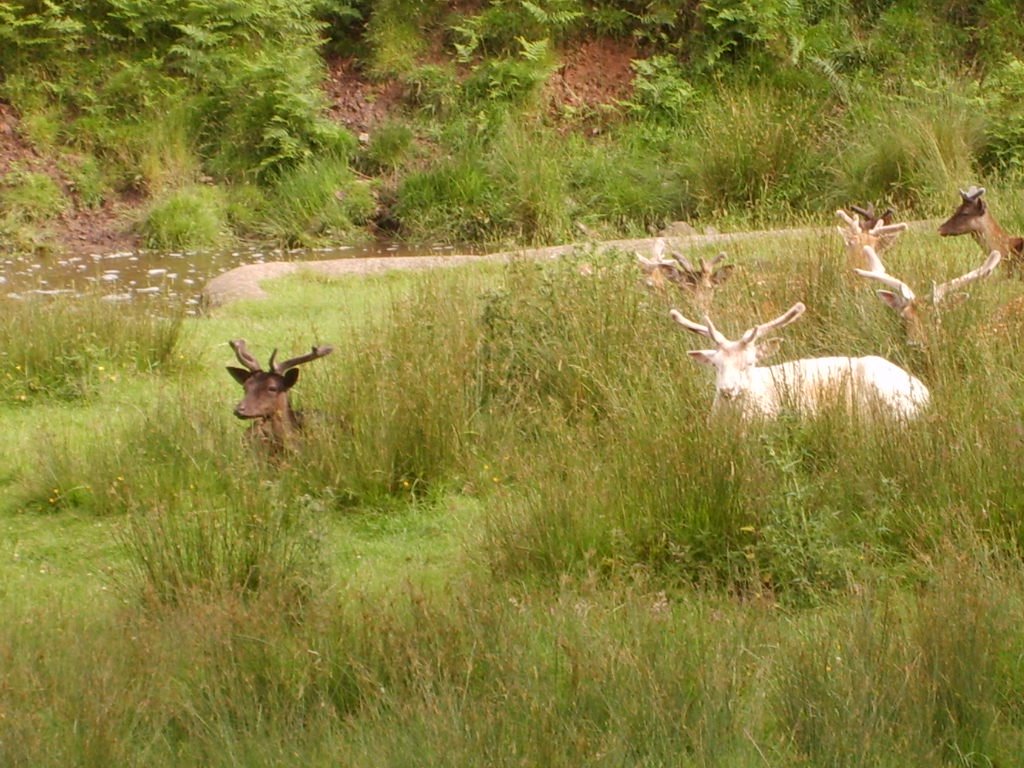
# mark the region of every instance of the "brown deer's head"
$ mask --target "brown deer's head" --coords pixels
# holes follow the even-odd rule
[[[851,206],[852,215],[841,208],[835,213],[846,225],[837,227],[846,247],[848,265],[852,268],[871,268],[871,264],[864,261],[864,247],[869,246],[882,253],[893,245],[899,235],[909,227],[906,223],[893,223],[895,212],[893,208],[887,208],[882,214],[877,214],[873,203],[865,207]]]
[[[983,198],[985,191],[984,187],[971,186],[968,190],[958,190],[962,200],[960,205],[948,219],[941,224],[938,231],[941,236],[953,236],[967,234],[978,236],[982,234],[985,226],[983,220],[988,212],[987,204]]]
[[[948,219],[939,226],[939,235],[945,236],[970,235],[982,248],[985,254],[997,250],[1004,254],[1008,266],[1019,274],[1024,264],[1024,238],[1009,235],[994,218],[984,198],[985,188],[972,185],[967,191],[959,190],[962,201],[960,205]]]
[[[873,203],[869,203],[865,208],[857,205],[851,205],[851,210],[862,218],[861,227],[865,230],[870,231],[879,225],[888,226],[894,223],[895,210],[890,207],[880,214],[876,213],[875,207]]]
[[[865,259],[871,264],[869,269],[854,269],[856,273],[862,277],[882,283],[887,289],[878,290],[876,295],[902,318],[905,324],[909,340],[916,343],[922,343],[926,337],[922,324],[920,309],[930,307],[933,312],[955,291],[959,290],[969,284],[987,277],[992,274],[1000,263],[1002,256],[999,251],[992,251],[981,266],[962,275],[940,284],[933,284],[930,294],[922,301],[906,282],[888,273],[885,267],[872,246],[864,246]]]
[[[635,254],[646,282],[651,288],[662,289],[671,284],[682,290],[692,292],[701,299],[709,300],[711,292],[730,277],[734,269],[734,265],[721,263],[726,257],[726,253],[721,253],[709,260],[699,258],[699,267],[695,267],[687,258],[677,251],[673,251],[666,257],[666,243],[664,238],[658,238],[653,245],[651,258],[646,258],[639,253]]]
[[[254,428],[258,428],[266,437],[279,441],[300,424],[290,406],[288,393],[297,381],[299,375],[298,366],[329,354],[334,350],[330,345],[313,347],[310,353],[278,363],[274,362],[277,350],[272,353],[266,371],[248,351],[244,340],[238,339],[229,342],[243,368],[227,366],[228,373],[244,388],[244,398],[235,406],[234,413],[237,418],[255,421]]]

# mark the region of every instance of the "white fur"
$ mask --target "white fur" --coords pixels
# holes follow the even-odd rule
[[[707,336],[715,342],[715,349],[689,351],[690,356],[699,362],[711,365],[716,369],[716,395],[713,408],[717,409],[728,403],[734,403],[745,417],[776,417],[783,409],[790,408],[804,414],[814,414],[828,404],[844,403],[863,409],[875,406],[903,420],[918,416],[928,405],[930,397],[927,387],[918,379],[892,362],[877,356],[804,358],[766,367],[758,366],[757,340],[763,333],[794,321],[804,310],[804,305],[799,303],[775,320],[748,330],[738,341],[727,340],[707,319],[704,326],[685,319],[677,310],[670,311],[673,319],[688,330]]]

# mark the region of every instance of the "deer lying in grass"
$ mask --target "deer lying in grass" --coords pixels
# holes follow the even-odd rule
[[[719,265],[727,254],[721,253],[710,260],[699,258],[699,268],[695,267],[686,257],[675,251],[665,257],[666,243],[664,238],[657,238],[652,249],[652,256],[648,259],[637,253],[637,260],[649,286],[662,289],[671,284],[692,292],[702,299],[706,298],[714,288],[727,280],[734,270],[734,265]]]
[[[1007,264],[1019,270],[1024,264],[1024,238],[1008,235],[995,220],[983,198],[985,191],[983,187],[971,186],[967,191],[959,190],[962,201],[960,205],[948,219],[940,225],[938,231],[941,236],[971,235],[987,255],[996,250],[1006,256]]]
[[[692,350],[687,353],[696,361],[714,366],[716,373],[716,394],[712,410],[720,409],[724,403],[735,403],[744,418],[758,417],[773,418],[788,406],[810,416],[829,403],[843,403],[865,407],[877,406],[900,418],[912,418],[921,413],[929,403],[929,391],[921,381],[890,361],[878,356],[804,358],[766,367],[758,367],[758,342],[766,333],[791,323],[803,314],[806,306],[798,302],[780,317],[749,329],[736,341],[731,341],[716,329],[708,317],[703,324],[693,322],[674,309],[669,313],[674,320],[689,331],[708,337],[716,344],[714,349]]]
[[[836,211],[836,216],[843,220],[847,226],[838,226],[837,229],[843,238],[846,248],[848,265],[852,268],[865,266],[863,260],[863,247],[870,246],[881,252],[889,248],[908,227],[905,223],[892,223],[894,210],[890,207],[880,215],[876,215],[873,205],[869,205],[867,209],[851,205],[852,215],[841,209]]]
[[[313,347],[310,353],[275,364],[276,348],[271,355],[268,364],[268,370],[264,371],[260,363],[247,351],[245,340],[237,339],[229,342],[243,368],[227,366],[228,373],[244,388],[244,396],[234,409],[234,415],[240,419],[254,420],[248,432],[251,437],[276,447],[284,446],[297,429],[301,429],[301,415],[292,409],[289,400],[289,391],[297,382],[299,375],[298,366],[327,355],[334,351],[331,346]]]
[[[903,281],[889,274],[874,249],[869,246],[864,246],[865,258],[869,265],[868,269],[854,269],[856,273],[862,277],[878,281],[894,290],[883,289],[877,291],[878,296],[903,319],[910,339],[918,342],[923,340],[923,331],[919,309],[926,307],[934,308],[939,306],[952,292],[993,273],[1002,258],[1000,251],[992,251],[981,266],[956,278],[940,284],[934,284],[928,297],[922,302],[911,288]]]

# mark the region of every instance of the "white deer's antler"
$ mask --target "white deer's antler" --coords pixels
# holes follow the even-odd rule
[[[765,323],[760,324],[749,330],[744,334],[743,339],[748,342],[754,341],[771,331],[786,326],[800,317],[806,311],[806,306],[801,302],[797,302],[791,308],[781,315]]]
[[[675,309],[671,309],[669,314],[676,322],[692,332],[705,336],[713,340],[715,343],[720,345],[728,342],[727,338],[715,328],[709,317],[705,316],[705,324],[696,323],[688,319]]]
[[[993,250],[981,266],[961,276],[944,283],[932,287],[932,300],[934,304],[940,303],[950,291],[958,289],[972,282],[990,275],[1001,262],[1002,255],[998,250]]]
[[[879,295],[891,306],[901,311],[909,307],[916,302],[917,298],[913,290],[903,281],[887,273],[883,263],[870,246],[865,246],[864,253],[873,266],[870,270],[858,269],[854,270],[859,276],[875,280],[897,290],[895,291],[878,291]],[[940,284],[934,284],[929,297],[930,304],[939,305],[950,292],[990,275],[1000,263],[1002,256],[999,251],[992,251],[981,266],[965,274]]]

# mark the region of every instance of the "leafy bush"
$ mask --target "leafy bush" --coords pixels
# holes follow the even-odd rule
[[[486,242],[494,240],[496,225],[507,216],[501,188],[480,163],[478,155],[467,153],[448,161],[439,163],[430,169],[411,173],[400,182],[394,212],[401,224],[402,232],[419,240],[440,239],[455,242]]]
[[[568,171],[574,216],[590,225],[607,223],[617,231],[645,232],[681,218],[687,218],[696,212],[689,181],[679,160],[680,153],[689,151],[690,147],[677,139],[667,139],[661,130],[651,132],[643,125],[639,130],[620,132],[614,141],[593,141],[571,158]]]
[[[983,145],[982,118],[970,91],[960,96],[952,86],[942,95],[935,93],[892,101],[886,108],[886,119],[878,120],[878,106],[872,105],[858,113],[849,130],[853,137],[839,153],[833,164],[834,174],[832,205],[846,205],[851,199],[890,200],[905,209],[926,212],[934,211],[938,200],[945,200],[950,190],[964,186],[965,180],[973,178],[975,159]]]
[[[625,105],[640,119],[646,118],[665,122],[671,125],[677,125],[693,111],[696,91],[685,79],[682,68],[674,58],[669,56],[660,55],[634,61],[632,65],[636,73],[633,82],[633,98]]]
[[[806,194],[814,186],[809,181],[820,176],[826,129],[821,101],[796,93],[781,93],[758,87],[722,91],[706,103],[685,146],[677,148],[678,160],[698,210],[703,214],[720,215],[727,211],[771,211],[777,220],[786,218],[786,211],[807,206]]]
[[[406,125],[395,121],[381,126],[371,133],[369,143],[364,152],[365,160],[371,171],[380,172],[392,172],[396,171],[408,154],[413,143],[414,136],[412,130]]]
[[[456,40],[454,44],[459,59],[465,62],[480,56],[486,57],[513,53],[517,48],[542,40],[563,38],[571,29],[584,19],[585,15],[579,0],[541,0],[535,3],[528,0],[498,0],[491,3],[478,14],[461,18],[452,27]]]
[[[107,198],[111,191],[102,166],[98,160],[92,155],[72,156],[66,158],[62,164],[68,174],[69,182],[79,206],[88,209],[95,209],[100,207]]]

